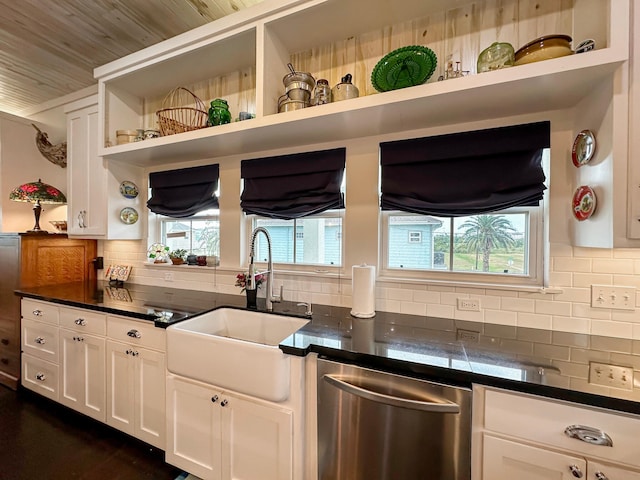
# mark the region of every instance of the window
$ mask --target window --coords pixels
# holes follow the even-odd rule
[[[342,266],[342,217],[339,211],[328,211],[323,214],[290,220],[284,220],[253,216],[251,220],[252,228],[263,227],[268,230],[272,242],[272,259],[274,263],[315,265]],[[257,235],[256,260],[261,261],[267,261],[267,245],[262,235]]]
[[[422,232],[420,231],[409,231],[408,234],[408,239],[409,243],[421,243],[422,241]]]
[[[185,249],[190,254],[199,255],[214,256],[219,258],[220,231],[219,220],[219,209],[204,211],[191,217],[178,219],[162,216],[158,216],[161,232],[162,243],[168,246],[171,251],[178,249]]]
[[[542,212],[542,207],[521,207],[483,215],[449,218],[412,214],[396,211],[383,213],[384,232],[383,237],[386,255],[385,266],[389,275],[397,275],[402,270],[402,276],[440,278],[450,280],[479,281],[507,283],[540,282],[539,275],[542,268],[538,263],[540,259],[537,248]],[[411,239],[413,233],[419,234],[420,242]]]

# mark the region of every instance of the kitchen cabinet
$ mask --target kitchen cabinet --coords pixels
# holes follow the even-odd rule
[[[67,170],[68,192],[68,234],[75,237],[105,239],[142,239],[146,222],[142,214],[146,197],[144,193],[144,175],[142,169],[131,165],[119,164],[111,164],[98,155],[98,136],[99,114],[96,95],[66,105],[67,122],[68,164]],[[126,181],[135,184],[138,188],[137,196],[132,196],[128,191],[126,197],[121,190],[121,184]],[[132,217],[121,218],[121,212],[126,208],[133,209],[140,215],[134,222]]]
[[[553,478],[564,479],[575,478],[604,479],[637,479],[640,474],[640,461],[637,457],[636,431],[640,426],[640,417],[523,394],[488,388],[476,387],[474,391],[474,403],[481,411],[476,418],[483,418],[483,423],[478,428],[482,445],[481,468],[483,480],[496,480],[518,478],[533,480]],[[564,432],[567,427],[580,427],[579,438],[571,437]]]
[[[209,158],[383,134],[575,107],[604,82],[613,79],[620,66],[628,60],[629,20],[629,1],[577,0],[568,7],[562,2],[511,1],[503,2],[459,2],[411,0],[403,2],[401,9],[387,0],[308,0],[279,0],[260,4],[95,69],[100,86],[100,111],[99,154],[110,160],[149,165]],[[239,111],[253,110],[257,118],[124,145],[114,145],[115,131],[121,128],[150,128],[156,126],[155,112],[161,108],[164,97],[177,85],[188,87],[206,103],[216,97],[227,98],[234,117]],[[571,35],[575,39],[596,38],[598,49],[586,53],[440,82],[435,81],[450,62],[460,61],[463,69],[474,71],[479,52],[497,40],[511,42],[516,48],[536,37],[558,31]],[[417,43],[430,46],[438,56],[438,67],[428,84],[378,94],[370,84],[370,74],[377,62],[392,49]],[[299,70],[329,79],[331,86],[349,71],[361,93],[360,98],[278,114],[278,99],[284,91],[282,80],[290,62]]]
[[[165,364],[164,339],[165,331],[146,322],[131,320],[113,316],[108,316],[107,367],[106,381],[107,387],[107,424],[127,433],[161,449],[165,449],[165,379],[166,375]]]
[[[85,237],[98,237],[106,235],[107,227],[107,211],[104,204],[107,193],[107,171],[103,163],[103,159],[97,153],[98,142],[97,138],[99,114],[95,96],[72,103],[64,108],[67,118],[67,150],[68,212],[67,231],[69,235],[77,235]]]
[[[106,315],[72,308],[59,307],[59,344],[60,384],[59,401],[64,405],[102,422],[106,422],[105,365],[105,347]]]
[[[284,480],[293,478],[293,414],[290,409],[255,400],[201,383],[169,374],[167,381],[167,436],[166,461],[204,479],[227,480],[238,478],[249,480]]]

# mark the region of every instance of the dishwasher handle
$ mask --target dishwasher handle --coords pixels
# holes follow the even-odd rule
[[[444,413],[451,413],[456,414],[460,413],[460,405],[445,399],[441,399],[442,403],[438,402],[428,402],[409,399],[375,392],[352,384],[339,379],[331,375],[325,374],[322,378],[329,384],[339,389],[362,398],[392,406],[429,412]]]

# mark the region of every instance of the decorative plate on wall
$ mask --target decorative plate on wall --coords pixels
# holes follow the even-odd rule
[[[120,185],[120,192],[124,198],[132,199],[137,197],[139,193],[138,188],[134,182],[128,181],[123,181]]]
[[[579,221],[584,221],[592,216],[596,207],[596,198],[595,193],[589,186],[580,186],[575,191],[572,202],[572,209],[574,217]]]
[[[133,208],[129,207],[126,207],[121,210],[120,214],[120,218],[122,222],[129,225],[134,224],[138,221],[139,215],[137,211]]]
[[[589,130],[582,130],[576,137],[572,149],[572,162],[578,168],[590,162],[595,152],[596,146],[596,142],[595,135]]]

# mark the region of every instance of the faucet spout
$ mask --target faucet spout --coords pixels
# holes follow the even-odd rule
[[[271,239],[267,230],[263,227],[256,227],[251,236],[249,262],[249,274],[246,288],[250,290],[256,290],[255,276],[262,274],[267,274],[266,285],[266,310],[273,310],[273,303],[276,303],[280,301],[280,297],[274,297],[273,292],[274,273],[273,269],[272,254]],[[268,259],[267,270],[262,272],[257,272],[254,262],[255,252],[255,245],[257,237],[259,233],[263,233],[266,239],[267,243]]]

